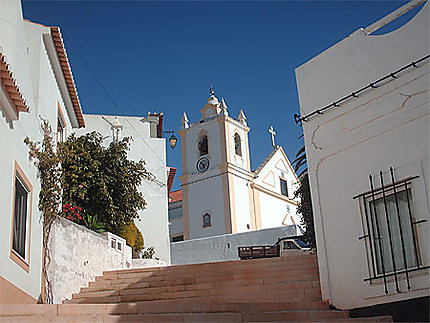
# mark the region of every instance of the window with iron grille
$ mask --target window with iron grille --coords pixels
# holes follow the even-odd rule
[[[425,220],[417,220],[414,213],[414,205],[412,193],[412,182],[417,176],[395,181],[394,170],[391,166],[390,171],[386,173],[380,172],[378,178],[374,178],[369,174],[370,190],[353,198],[363,198],[364,206],[363,218],[364,230],[364,235],[358,238],[365,240],[368,251],[370,277],[365,279],[371,282],[375,279],[383,278],[386,295],[389,291],[387,277],[394,277],[396,291],[400,293],[399,274],[406,278],[408,291],[411,289],[409,277],[409,272],[424,268],[420,262],[419,243],[416,227],[419,223],[425,222]]]
[[[384,273],[393,273],[395,264],[397,270],[403,270],[406,268],[415,268],[417,265],[418,258],[415,254],[414,245],[414,233],[413,228],[410,224],[409,213],[409,208],[413,204],[410,187],[397,192],[397,205],[396,202],[396,195],[387,193],[384,199],[381,192],[374,200],[371,198],[366,199],[366,206],[368,210],[370,225],[374,232],[370,234],[373,242],[376,274],[381,275]],[[413,213],[413,208],[411,208],[411,217],[414,218]],[[404,252],[405,260],[403,257]]]

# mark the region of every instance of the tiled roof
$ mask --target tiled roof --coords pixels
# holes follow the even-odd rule
[[[17,84],[17,82],[14,78],[9,66],[6,61],[6,57],[2,54],[0,54],[0,76],[2,84],[4,84],[7,93],[11,102],[12,102],[15,109],[17,113],[22,112],[29,112],[29,108],[26,101],[23,96]]]
[[[168,180],[168,190],[169,194],[173,185],[173,183],[177,169],[173,167],[170,167],[169,171]]]
[[[179,190],[170,192],[169,193],[169,203],[178,202],[178,201],[182,201],[182,189]]]
[[[52,37],[63,74],[67,87],[73,106],[78,122],[79,127],[85,127],[85,122],[83,116],[81,107],[76,88],[74,80],[72,75],[70,66],[65,48],[60,31],[59,27],[50,27]]]

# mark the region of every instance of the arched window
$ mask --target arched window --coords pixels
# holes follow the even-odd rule
[[[206,212],[203,215],[203,228],[208,227],[212,226],[211,225],[211,217],[210,213]]]
[[[199,155],[199,156],[203,156],[208,154],[208,139],[206,135],[202,135],[204,136],[201,136],[198,143]]]
[[[239,134],[237,133],[235,133],[234,138],[235,150],[235,154],[241,156],[242,156],[241,143],[241,139]]]

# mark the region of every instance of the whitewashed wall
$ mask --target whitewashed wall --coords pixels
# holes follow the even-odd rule
[[[381,169],[385,174],[385,180],[391,183],[387,173],[392,165],[398,180],[413,176],[420,176],[412,181],[412,197],[414,214],[418,220],[427,220],[427,223],[416,225],[423,267],[429,264],[429,158],[429,64],[428,60],[417,68],[408,69],[394,79],[374,89],[370,89],[356,98],[311,119],[303,124],[313,202],[321,284],[323,297],[339,308],[354,308],[420,297],[429,295],[430,283],[428,270],[422,270],[411,273],[411,291],[407,291],[405,275],[401,274],[398,279],[402,293],[396,293],[392,275],[388,280],[389,295],[384,295],[383,279],[375,279],[372,284],[364,279],[369,277],[369,261],[365,241],[357,238],[364,235],[360,199],[352,199],[355,195],[369,191],[369,174],[375,177],[375,186],[380,187],[378,174]],[[297,69],[296,74],[302,115],[309,113],[350,93],[408,64],[429,54],[429,6],[427,2],[422,10],[410,21],[398,29],[387,34],[378,36],[366,35],[363,30],[359,30]]]
[[[289,225],[296,224],[300,224],[300,217],[296,212],[297,208],[298,198],[294,198],[294,193],[297,189],[298,185],[298,179],[282,148],[277,148],[277,150],[267,163],[257,175],[253,182],[258,186],[254,188],[259,196],[262,228],[267,228],[276,227],[285,224]],[[288,198],[284,197],[281,193],[280,179],[287,181]]]
[[[170,259],[168,219],[167,175],[165,141],[165,138],[154,138],[150,137],[150,124],[146,118],[142,117],[118,117],[119,122],[124,126],[120,134],[120,138],[131,136],[133,139],[127,156],[132,160],[138,160],[143,159],[146,163],[145,167],[156,176],[156,181],[151,182],[144,180],[142,184],[138,189],[143,195],[147,203],[146,207],[143,211],[139,211],[140,219],[135,221],[136,226],[140,229],[144,237],[144,243],[146,247],[153,246],[156,252],[154,257],[158,258],[169,263]],[[115,116],[85,115],[86,127],[75,132],[79,135],[94,131],[100,132],[105,139],[104,142],[107,145],[112,142],[112,134],[111,125],[104,118],[113,123],[115,122]]]
[[[285,226],[275,228],[232,234],[227,234],[190,240],[186,241],[171,243],[171,247],[172,265],[177,265],[199,263],[216,262],[234,260],[239,260],[237,248],[240,246],[267,245],[273,245],[279,237],[284,237],[302,235],[299,226]]]
[[[250,197],[249,188],[250,182],[246,179],[237,176],[231,175],[231,181],[233,185],[230,189],[233,195],[234,199],[234,205],[233,205],[236,218],[236,232],[244,232],[252,230],[252,222],[255,220],[251,218],[251,206],[254,206],[251,204]]]
[[[29,113],[20,112],[18,120],[11,121],[7,116],[4,109],[6,103],[0,100],[0,145],[3,149],[3,153],[0,158],[0,206],[1,212],[0,217],[2,225],[0,227],[0,275],[7,280],[37,300],[41,289],[41,276],[42,228],[38,206],[38,197],[40,189],[40,185],[33,162],[28,158],[28,149],[23,141],[27,136],[33,141],[42,141],[39,116],[48,120],[55,133],[57,122],[57,104],[59,104],[66,119],[66,130],[69,134],[72,129],[70,118],[65,109],[64,101],[59,89],[43,37],[50,34],[49,28],[23,20],[21,4],[20,0],[1,0],[0,5],[0,52],[4,55],[17,82],[20,90],[27,101],[30,111]],[[12,215],[13,202],[14,166],[15,161],[17,162],[32,185],[31,220],[27,229],[31,228],[29,255],[29,272],[27,272],[11,260],[10,256],[13,213]]]
[[[51,263],[48,269],[48,277],[52,284],[53,300],[55,304],[59,304],[66,299],[71,299],[72,293],[78,293],[81,287],[87,287],[89,281],[94,281],[96,276],[101,276],[103,271],[109,270],[130,268],[132,265],[132,252],[130,246],[125,246],[123,253],[111,248],[107,235],[97,233],[63,218],[58,218],[53,224],[49,246],[51,257]]]
[[[188,185],[188,190],[190,198],[188,202],[189,208],[190,239],[200,238],[206,236],[223,234],[226,232],[224,204],[225,203],[223,195],[223,184],[221,176],[210,178],[210,184],[208,185],[203,181]],[[211,215],[211,226],[203,228],[203,220],[202,216],[204,211],[210,211]],[[219,170],[210,171],[208,170],[205,174],[205,176],[209,176],[218,174]]]
[[[182,212],[182,201],[175,201],[177,202],[172,202],[168,204],[169,210],[168,209],[169,217],[169,233],[170,237],[174,236],[183,235],[184,233],[184,222]]]

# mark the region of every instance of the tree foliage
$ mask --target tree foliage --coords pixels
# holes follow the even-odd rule
[[[127,153],[131,139],[127,137],[106,147],[102,145],[103,137],[97,131],[77,137],[73,134],[61,145],[61,153],[63,197],[63,202],[82,208],[82,216],[99,228],[114,233],[118,235],[123,227],[139,217],[138,211],[145,208],[146,203],[141,192],[137,190],[143,179],[153,179],[153,175],[145,168],[143,159],[137,162],[127,159]]]
[[[130,222],[129,224],[123,227],[120,233],[120,237],[121,235],[127,242],[127,243],[132,249],[133,258],[139,258],[140,251],[142,250],[144,246],[144,242],[142,233],[141,232],[137,227],[134,222]]]
[[[295,159],[292,163],[294,166],[295,173],[299,173],[299,185],[297,189],[294,193],[296,198],[297,196],[300,200],[298,204],[297,212],[300,216],[301,220],[301,224],[304,226],[306,231],[304,236],[307,241],[312,247],[316,247],[315,236],[314,223],[311,194],[308,173],[306,153],[305,146],[303,146],[298,152]]]

